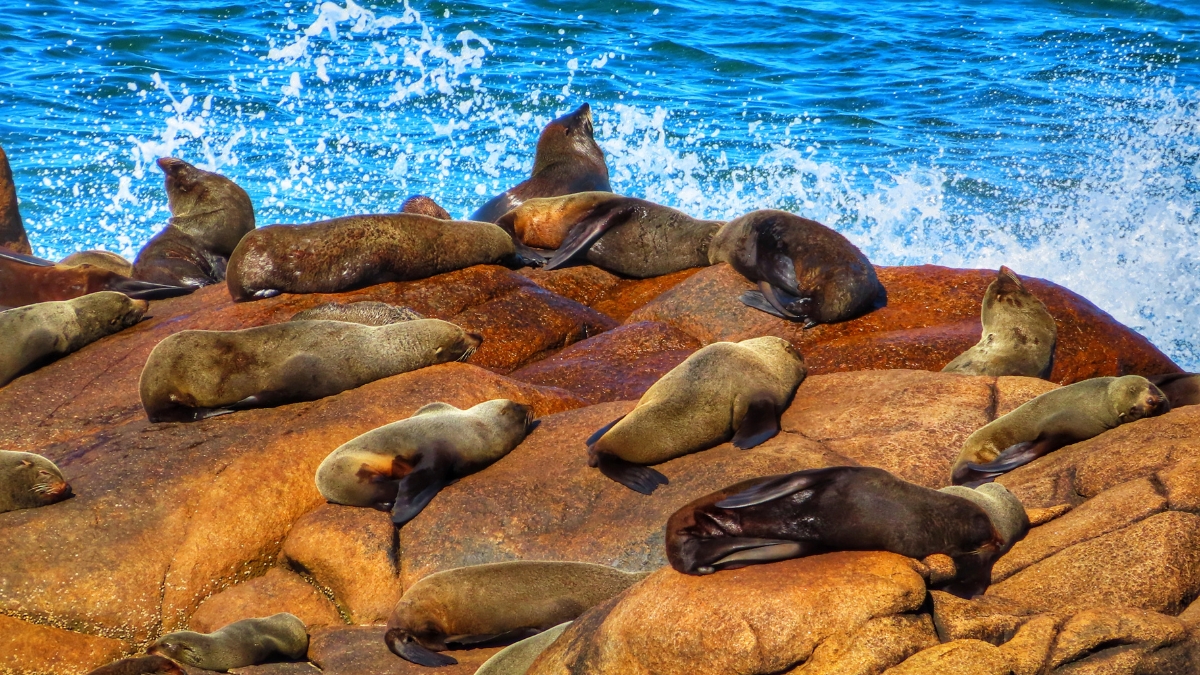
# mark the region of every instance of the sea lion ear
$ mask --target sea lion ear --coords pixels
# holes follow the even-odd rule
[[[28,460],[21,460],[20,465],[28,467],[34,465]]]
[[[735,433],[732,439],[732,444],[741,449],[747,449],[752,448],[772,438],[779,433],[780,429],[779,417],[774,404],[767,392],[758,392],[750,398],[745,412],[740,419],[734,420],[735,428]]]
[[[730,496],[714,504],[719,508],[733,509],[749,507],[789,496],[803,490],[811,488],[822,482],[823,476],[817,473],[808,471],[802,471],[776,478]]]

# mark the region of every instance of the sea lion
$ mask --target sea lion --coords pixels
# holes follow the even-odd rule
[[[69,266],[0,248],[0,307],[16,307],[50,301],[63,301],[102,291],[116,291],[135,299],[152,300],[175,297],[193,292],[195,287],[165,285],[137,280],[91,265]]]
[[[1000,485],[989,489],[983,494],[966,496],[961,490],[935,491],[902,480],[879,468],[839,466],[747,480],[696,500],[671,515],[666,528],[666,553],[671,566],[681,573],[698,575],[834,551],[873,550],[893,552],[920,560],[935,554],[947,555],[955,562],[957,581],[985,579],[991,563],[1027,532],[1029,524],[1019,501]]]
[[[350,303],[330,302],[300,312],[292,316],[290,321],[311,320],[328,320],[349,322],[372,326],[381,326],[404,321],[419,320],[425,317],[408,307],[397,306],[377,301],[359,301]]]
[[[746,305],[788,320],[804,322],[804,328],[851,319],[868,311],[885,296],[870,260],[842,234],[815,221],[777,210],[758,210],[728,222],[713,237],[709,250],[709,259],[712,264],[727,262],[738,272],[759,285],[760,291],[747,291],[739,298]]]
[[[1001,266],[995,281],[988,286],[982,303],[981,320],[983,328],[981,340],[974,346],[951,361],[942,371],[973,375],[1002,376],[1023,376],[1047,379],[1052,369],[1057,333],[1056,324],[1043,303],[1024,287],[1023,283],[1011,269]]]
[[[1200,404],[1200,374],[1192,373],[1174,373],[1162,375],[1152,376],[1147,379],[1161,390],[1168,400],[1172,409],[1183,406]]]
[[[384,282],[419,279],[475,265],[501,263],[516,255],[512,237],[491,223],[442,220],[417,214],[386,214],[343,217],[304,225],[273,225],[255,230],[243,239],[229,260],[227,283],[232,299],[242,301],[270,297],[279,293],[332,293]]]
[[[723,222],[695,219],[677,210],[644,200],[601,192],[586,192],[559,197],[532,199],[501,217],[497,224],[513,230],[528,246],[558,249],[546,266],[549,271],[581,258],[607,271],[635,278],[660,276],[688,268],[708,266],[709,243]]]
[[[211,633],[203,634],[190,631],[179,631],[166,634],[154,641],[147,649],[148,654],[163,656],[193,667],[222,672],[237,668],[260,664],[276,656],[291,660],[300,660],[306,656],[309,641],[305,625],[299,618],[289,613],[279,613],[266,618],[254,618],[237,621]]]
[[[475,675],[525,675],[532,664],[543,651],[553,644],[572,622],[568,621],[560,624],[510,645],[489,658],[476,670]]]
[[[113,272],[126,277],[132,276],[133,268],[132,263],[117,254],[102,250],[88,250],[71,254],[59,261],[58,265],[70,266],[91,265],[95,267]]]
[[[534,163],[530,178],[492,198],[472,214],[470,220],[492,222],[530,198],[549,197],[588,191],[611,191],[608,172],[603,152],[595,142],[593,124],[590,106],[586,102],[576,110],[552,121],[542,130],[536,147]]]
[[[988,481],[1061,447],[1089,439],[1125,423],[1162,414],[1170,410],[1168,399],[1156,386],[1140,375],[1129,375],[1121,377],[1104,377],[1085,380],[1044,393],[977,430],[968,437],[952,468],[952,483],[970,485]]]
[[[196,238],[171,225],[167,225],[143,246],[134,262],[134,276],[140,280],[169,285],[201,287],[219,283],[225,279],[227,259],[204,249]]]
[[[388,620],[385,640],[391,652],[411,662],[430,667],[456,664],[457,660],[438,651],[488,642],[519,639],[572,620],[591,607],[617,595],[649,573],[628,573],[608,566],[579,562],[513,561],[463,567],[435,573],[413,584],[403,595]]]
[[[67,301],[46,302],[7,310],[0,312],[0,332],[5,338],[0,344],[0,386],[4,386],[21,374],[41,366],[50,361],[75,351],[103,337],[120,331],[139,322],[150,305],[147,301],[132,299],[120,293],[106,291],[87,295]]]
[[[401,208],[401,213],[406,213],[423,215],[443,220],[452,220],[451,215],[433,199],[424,195],[414,195],[403,202]]]
[[[263,407],[322,398],[383,378],[437,364],[469,358],[484,338],[440,319],[423,319],[375,327],[340,321],[294,321],[233,331],[185,330],[167,337],[152,350],[140,377],[140,396],[150,421],[194,421],[248,407]]]
[[[315,479],[318,490],[330,503],[388,508],[396,525],[400,526],[412,519],[445,487],[463,477],[481,470],[506,455],[522,441],[534,426],[530,407],[505,399],[495,399],[478,404],[464,411],[444,402],[430,403],[419,409],[412,417],[380,427],[359,436],[338,447],[319,466]]]
[[[71,497],[72,489],[56,465],[47,458],[31,453],[0,450],[0,513],[16,510],[46,506]]]
[[[597,467],[604,475],[642,494],[650,494],[668,479],[660,473],[646,466],[705,449],[731,440],[736,447],[747,449],[762,443],[779,433],[779,418],[808,372],[801,355],[788,341],[769,335],[736,343],[718,342],[701,348],[651,386],[631,412],[600,429],[587,440],[590,467]]]
[[[19,209],[19,202],[11,168],[5,151],[0,146],[0,246],[21,254],[32,254],[32,250],[25,231]]]
[[[148,655],[121,659],[105,666],[95,669],[86,675],[185,675],[185,671],[175,662],[165,657],[157,655]]]

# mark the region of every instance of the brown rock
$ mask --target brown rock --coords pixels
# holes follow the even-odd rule
[[[329,591],[353,624],[377,624],[385,622],[402,594],[398,565],[398,535],[388,513],[372,509],[326,504],[303,516],[292,528],[283,544],[283,554],[290,563],[311,575],[316,583]]]
[[[803,666],[803,675],[868,675],[880,672],[903,661],[913,654],[938,644],[938,640],[929,616],[924,614],[900,614],[871,619],[854,632],[833,635],[820,644],[813,652],[812,656]]]
[[[1008,658],[1000,649],[986,642],[967,639],[949,642],[926,649],[909,658],[899,665],[884,671],[884,675],[1012,675],[1013,669]]]
[[[980,640],[996,645],[1009,641],[1029,618],[1027,609],[1018,603],[998,597],[982,596],[969,600],[963,599],[942,591],[931,591],[933,621],[939,638],[944,642],[967,639]]]
[[[653,673],[657,675],[724,673],[762,674],[782,672],[814,657],[814,650],[834,637],[853,633],[873,619],[914,611],[925,599],[925,584],[904,557],[882,552],[841,552],[734,570],[703,577],[683,575],[667,567],[627,591],[581,616],[531,666],[527,675],[570,673]],[[896,647],[881,645],[883,652]]]
[[[1058,388],[1058,384],[1037,378],[1027,377],[1006,376],[996,378],[995,391],[995,409],[992,415],[993,420],[1014,410],[1018,407],[1042,394]]]
[[[521,273],[543,288],[588,306],[619,321],[625,321],[631,313],[698,272],[704,268],[694,268],[646,279],[625,279],[594,266],[581,265],[548,271],[543,269],[524,269]]]
[[[1048,665],[1052,668],[1058,668],[1068,663],[1082,660],[1092,652],[1116,645],[1136,645],[1146,652],[1181,641],[1187,636],[1187,630],[1183,623],[1177,619],[1152,612],[1125,609],[1115,610],[1105,608],[1082,611],[1071,618],[1061,628]]]
[[[1200,512],[1200,457],[1189,460],[1183,461],[1171,468],[1160,473],[1157,478],[1166,492],[1169,502],[1169,507],[1173,510]]]
[[[129,650],[130,645],[122,641],[78,633],[51,626],[38,625],[0,614],[0,672],[9,675],[73,675],[77,673],[84,673],[120,658]]]
[[[188,629],[203,633],[210,633],[241,619],[268,617],[286,611],[296,616],[310,629],[319,626],[344,624],[334,604],[314,587],[294,572],[275,566],[264,575],[230,587],[204,600],[188,621]]]
[[[591,403],[639,399],[651,385],[693,353],[701,345],[692,338],[664,324],[644,322],[626,325],[574,344],[553,356],[510,373],[510,377],[533,384],[562,388]]]
[[[440,667],[436,671],[407,661],[391,653],[384,642],[385,626],[353,627],[319,629],[310,633],[309,659],[319,667],[324,675],[426,675],[435,672],[439,675],[471,675],[491,656],[499,651],[501,647],[482,648],[447,652],[460,662],[456,665]]]
[[[1020,628],[1012,639],[1000,646],[1001,653],[1007,657],[1015,675],[1040,675],[1044,665],[1047,661],[1061,622],[1056,616],[1043,615],[1031,618]]]
[[[228,672],[234,675],[320,675],[320,669],[308,662],[282,663],[272,663],[233,669]]]

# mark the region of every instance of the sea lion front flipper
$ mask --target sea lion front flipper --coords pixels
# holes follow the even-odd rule
[[[770,480],[725,498],[714,505],[719,508],[732,509],[743,508],[786,497],[802,490],[809,489],[824,481],[824,475],[813,471],[802,471]]]
[[[1035,440],[1019,443],[1009,447],[1002,451],[993,461],[983,464],[968,463],[966,466],[971,470],[982,473],[997,475],[1002,474],[1029,463],[1038,458],[1062,446],[1052,435]]]
[[[31,265],[43,267],[52,267],[56,265],[55,262],[34,256],[20,253],[13,251],[0,245],[0,258]]]
[[[801,557],[810,551],[811,547],[806,547],[804,543],[792,541],[782,541],[777,543],[748,548],[723,557],[713,563],[712,567],[720,569],[727,569],[757,564],[769,563]]]
[[[750,449],[772,438],[780,432],[780,421],[774,403],[766,392],[751,397],[741,418],[735,420],[735,433],[732,439],[732,444],[741,449]]]
[[[629,221],[633,214],[631,208],[617,208],[613,209],[601,209],[594,211],[571,227],[558,250],[544,268],[550,270],[560,267],[580,253],[585,251],[608,231]]]
[[[650,495],[656,490],[658,486],[668,484],[668,479],[658,471],[647,466],[639,465],[606,453],[596,453],[597,467],[603,475],[635,491],[645,495]]]
[[[122,277],[113,280],[106,285],[106,290],[119,292],[133,299],[154,300],[176,297],[192,293],[200,287],[196,286],[174,286],[143,281]]]
[[[590,447],[594,444],[606,433],[611,429],[626,416],[622,415],[595,432],[585,441],[585,444]]]
[[[411,635],[405,634],[396,635],[397,631],[391,629],[385,636],[385,641],[392,652],[398,656],[413,663],[427,667],[439,667],[458,664],[457,659],[445,654],[438,653],[428,649],[415,640]]]
[[[404,477],[399,483],[396,500],[392,510],[392,522],[398,527],[403,525],[416,516],[429,504],[439,491],[453,482],[446,460],[441,459],[437,452],[430,466],[419,467]]]
[[[761,291],[747,290],[739,298],[742,303],[747,306],[772,315],[782,319],[791,319],[791,318],[769,303],[764,295]]]
[[[519,628],[501,633],[490,634],[457,635],[445,637],[444,641],[447,646],[453,645],[457,647],[463,647],[493,643],[511,642],[526,638],[541,632],[536,629],[528,628]]]

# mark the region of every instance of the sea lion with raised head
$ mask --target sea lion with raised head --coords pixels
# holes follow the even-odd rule
[[[0,312],[0,333],[5,339],[0,342],[0,386],[5,385],[20,375],[81,348],[101,338],[129,327],[140,321],[149,306],[147,301],[132,299],[123,294],[114,292],[99,292],[66,301],[45,302]]]
[[[980,591],[991,563],[1025,534],[1029,526],[1021,503],[1001,485],[988,487],[979,494],[966,495],[967,487],[935,491],[902,480],[879,468],[842,466],[808,470],[744,481],[691,502],[671,516],[666,527],[666,551],[669,562],[679,572],[698,575],[834,551],[886,550],[920,560],[935,554],[948,555],[956,564],[955,582],[971,581],[973,593]]]
[[[611,191],[608,172],[603,152],[594,140],[594,130],[590,106],[585,102],[576,110],[553,120],[542,131],[538,140],[531,177],[488,201],[471,215],[471,220],[493,222],[528,199],[543,197],[551,197],[587,191]]]
[[[42,302],[63,301],[102,291],[116,291],[135,299],[154,300],[175,297],[193,292],[195,287],[166,285],[137,280],[88,264],[75,266],[65,265],[0,248],[0,307],[19,307]]]
[[[512,237],[490,222],[450,221],[414,214],[381,214],[343,217],[304,225],[273,225],[255,230],[243,239],[229,260],[227,283],[232,298],[238,302],[273,296],[279,293],[334,293],[383,282],[415,280],[476,265],[504,263],[514,257],[515,251]]]
[[[163,656],[155,655],[124,658],[91,671],[86,675],[185,675],[185,671],[175,662]]]
[[[46,506],[63,500],[71,496],[72,490],[57,466],[47,458],[31,453],[0,450],[0,513],[16,510]]]
[[[425,317],[408,307],[399,306],[377,301],[360,301],[344,303],[333,301],[302,311],[292,316],[290,321],[313,320],[325,320],[342,321],[372,326],[381,326],[404,321],[419,320]]]
[[[483,338],[442,320],[424,319],[375,327],[340,321],[294,321],[233,331],[185,330],[167,337],[152,350],[140,377],[140,396],[150,421],[192,421],[249,407],[264,407],[323,398],[384,378],[432,365],[469,358]]]
[[[19,209],[19,202],[11,168],[5,151],[0,146],[0,247],[6,248],[15,253],[26,254],[32,254],[32,250],[25,231]]]
[[[883,299],[884,291],[870,262],[862,252],[840,233],[817,222],[784,211],[767,209],[755,211],[728,222],[714,236],[709,248],[709,259],[712,264],[727,262],[738,272],[759,286],[759,291],[747,291],[739,298],[746,305],[788,320],[802,322],[806,328],[847,320],[867,312]]]
[[[424,195],[414,195],[405,200],[402,204],[401,209],[401,213],[406,213],[423,215],[443,220],[452,220],[450,213],[440,206],[436,201],[429,197]]]
[[[701,348],[651,386],[631,412],[600,429],[587,440],[589,464],[610,478],[642,494],[651,494],[660,484],[667,484],[667,477],[645,465],[656,464],[729,441],[741,449],[752,448],[775,436],[780,430],[779,418],[808,372],[801,355],[788,341],[769,335],[736,343],[718,342]]]
[[[388,620],[385,640],[391,652],[411,662],[430,667],[456,664],[457,660],[438,651],[493,642],[517,640],[573,620],[588,609],[618,594],[649,574],[629,573],[607,566],[580,562],[514,561],[478,565],[447,570],[430,575],[413,584],[403,595]]]
[[[490,657],[476,670],[475,675],[525,675],[532,664],[573,622],[568,621],[512,644]]]
[[[71,266],[89,265],[128,277],[133,275],[133,264],[117,254],[102,250],[87,250],[71,254],[59,261],[58,265]]]
[[[1200,404],[1200,374],[1192,373],[1173,373],[1148,377],[1147,379],[1161,390],[1168,400],[1172,409],[1184,406]]]
[[[446,486],[467,475],[480,471],[506,455],[522,441],[534,426],[530,407],[505,399],[495,399],[462,410],[443,402],[430,403],[419,409],[412,417],[380,427],[359,436],[338,447],[318,467],[315,479],[318,490],[330,503],[391,509],[394,524],[400,526],[412,519]]]
[[[981,339],[977,344],[951,361],[942,371],[971,375],[1004,376],[1023,376],[1047,379],[1052,369],[1057,333],[1056,324],[1043,303],[1032,293],[1026,289],[1019,277],[1009,268],[1002,266],[995,280],[988,286],[982,302],[981,319],[983,329]]]
[[[1146,378],[1134,374],[1121,377],[1094,378],[1055,389],[1038,396],[977,430],[968,437],[952,469],[952,483],[973,485],[988,481],[1062,447],[1086,440],[1123,424],[1166,413],[1171,407],[1166,396]]]
[[[239,620],[211,633],[203,634],[190,631],[179,631],[166,634],[154,641],[147,649],[148,654],[163,656],[192,667],[221,672],[264,663],[269,659],[281,657],[288,660],[302,660],[307,653],[309,639],[304,623],[297,617],[289,613],[280,613],[269,617]]]

